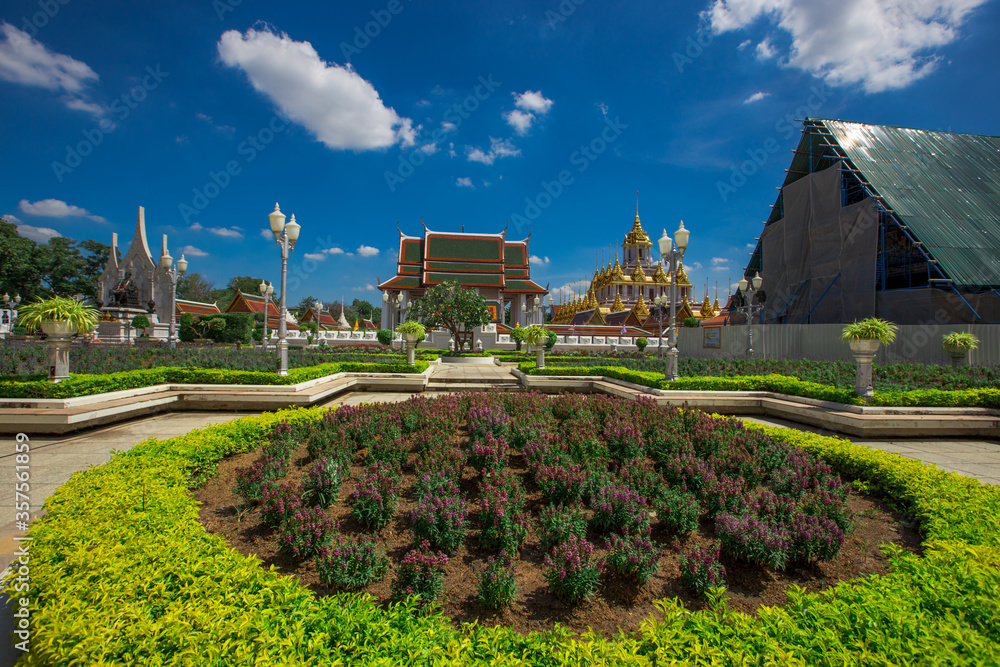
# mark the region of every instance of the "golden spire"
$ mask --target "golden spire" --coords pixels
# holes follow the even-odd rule
[[[707,291],[701,306],[700,313],[703,318],[709,318],[715,316]]]
[[[682,263],[678,264],[677,278],[678,286],[690,286],[687,275],[685,271]]]
[[[641,266],[638,263],[631,276],[633,281],[637,283],[645,282],[647,279],[643,270]]]
[[[616,291],[616,297],[611,307],[611,312],[619,312],[625,310],[625,307],[621,299],[620,289]]]
[[[625,237],[623,245],[629,246],[640,245],[646,248],[651,248],[653,245],[644,229],[642,227],[640,221],[638,207],[638,190],[636,193],[636,213],[632,229]]]
[[[720,311],[720,306],[718,298],[718,281],[716,281],[715,294],[715,298],[714,302],[713,309],[716,313]]]
[[[649,315],[649,311],[645,303],[643,294],[640,290],[639,296],[639,300],[632,309],[640,320],[645,320]]]
[[[655,271],[652,277],[652,281],[657,284],[669,284],[670,280],[663,267],[662,262],[659,262]]]

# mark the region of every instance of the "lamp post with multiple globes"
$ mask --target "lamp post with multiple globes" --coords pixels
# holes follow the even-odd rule
[[[164,241],[164,249],[160,259],[160,265],[164,270],[170,281],[171,287],[171,305],[169,327],[168,341],[171,348],[176,348],[177,337],[176,334],[176,289],[178,280],[186,271],[188,264],[183,255],[176,263],[176,268],[173,268],[173,259],[166,247],[166,241]]]
[[[286,216],[281,212],[276,202],[274,211],[269,214],[270,227],[276,242],[280,249],[282,262],[278,332],[279,339],[277,344],[280,360],[279,375],[288,376],[288,359],[286,289],[287,263],[290,255],[299,236],[300,226],[295,220],[295,215],[293,214],[287,225],[285,221]]]
[[[669,268],[667,270],[671,280],[668,303],[669,315],[669,328],[668,349],[666,355],[665,378],[669,381],[675,381],[678,376],[678,360],[676,318],[676,308],[678,304],[677,284],[678,280],[678,274],[689,240],[690,232],[684,228],[683,220],[675,232],[673,240],[669,237],[664,228],[662,236],[658,241],[659,250],[662,258],[667,262]]]
[[[273,295],[274,289],[272,285],[263,280],[258,287],[261,295],[265,299],[264,320],[264,327],[262,341],[264,349],[267,350],[268,332],[269,304]]]
[[[747,348],[746,353],[749,358],[753,355],[752,331],[753,319],[755,311],[759,311],[762,307],[764,296],[762,292],[758,293],[761,287],[762,280],[758,271],[749,282],[744,276],[738,283],[740,292],[743,297],[744,304],[741,309],[747,314]],[[755,296],[760,303],[755,304]]]

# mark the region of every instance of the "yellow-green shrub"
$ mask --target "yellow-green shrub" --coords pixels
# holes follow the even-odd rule
[[[279,419],[316,420],[321,409],[282,411],[211,427],[165,441],[148,440],[102,466],[77,473],[46,502],[47,514],[32,525],[31,653],[24,659],[27,665],[117,664],[264,665],[577,665],[581,664],[816,665],[912,664],[989,665],[1000,660],[1000,490],[893,455],[866,449],[843,440],[766,427],[768,433],[814,452],[844,474],[912,508],[926,537],[921,556],[890,549],[891,573],[839,585],[819,595],[792,590],[787,606],[761,609],[755,617],[731,611],[716,597],[708,611],[689,612],[676,600],[660,601],[664,619],[647,621],[637,635],[608,641],[589,633],[572,640],[565,629],[522,636],[506,627],[453,629],[440,615],[415,615],[406,607],[379,608],[369,596],[337,595],[319,600],[295,579],[262,568],[257,557],[243,557],[201,527],[188,485],[211,471],[222,456],[249,450]]]

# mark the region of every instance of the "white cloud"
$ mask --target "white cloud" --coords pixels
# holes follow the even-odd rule
[[[90,213],[85,209],[72,205],[60,200],[52,199],[45,199],[32,203],[27,200],[20,200],[18,209],[25,214],[41,217],[61,218],[74,217],[83,217],[99,223],[109,223],[104,217]]]
[[[490,137],[491,146],[488,152],[484,152],[481,148],[466,146],[467,160],[492,165],[497,158],[511,157],[520,155],[521,151],[515,147],[509,139],[501,139]]]
[[[766,97],[770,95],[770,93],[766,93],[761,91],[757,91],[759,92],[754,93],[748,97],[743,101],[743,104],[750,104],[762,100]]]
[[[547,114],[553,105],[553,101],[544,97],[540,91],[529,91],[520,94],[513,93],[516,109],[502,115],[505,121],[514,128],[518,135],[525,135],[538,117]]]
[[[371,246],[361,245],[357,250],[357,254],[363,257],[369,257],[378,255],[380,251],[376,248]]]
[[[551,262],[547,256],[543,257],[532,255],[529,258],[529,263],[533,265],[540,266],[549,264]]]
[[[17,230],[20,235],[41,244],[46,243],[50,238],[62,236],[61,234],[52,228],[43,227],[39,227],[23,224],[17,224]],[[6,216],[9,218],[12,216]]]
[[[208,253],[203,251],[196,247],[189,245],[187,245],[180,248],[180,252],[185,255],[190,255],[194,257],[203,257],[208,256]]]
[[[454,122],[443,121],[441,124],[441,128],[445,133],[457,130],[457,126]]]
[[[420,99],[416,104],[417,107],[424,108],[432,106],[430,101],[425,99]]]
[[[305,258],[316,261],[322,261],[326,259],[326,255],[322,252],[318,253],[305,253],[304,256]]]
[[[515,102],[515,106],[525,111],[539,115],[543,115],[549,112],[554,103],[553,101],[544,97],[540,91],[532,91],[528,90],[520,94],[514,93]]]
[[[305,127],[329,148],[361,151],[384,148],[397,144],[408,146],[414,144],[416,131],[410,119],[399,116],[394,109],[385,106],[374,86],[359,75],[351,66],[325,62],[308,41],[296,42],[287,35],[249,29],[243,34],[231,29],[222,35],[217,46],[221,61],[230,67],[238,67],[246,73],[255,89],[265,94],[285,116]]]
[[[362,292],[373,291],[377,289],[375,285],[369,283],[364,285],[351,288],[353,291]]]
[[[956,40],[960,29],[971,12],[987,0],[880,0],[846,0],[836,3],[807,0],[713,0],[711,7],[701,14],[716,34],[748,28],[762,17],[791,35],[791,45],[786,55],[778,60],[781,65],[805,70],[833,85],[861,84],[866,92],[872,93],[902,88],[934,71],[940,59],[933,51]],[[758,45],[758,56],[765,56],[772,47],[769,39]]]
[[[743,41],[737,46],[737,49],[742,51],[743,50],[752,43],[752,40],[748,39],[747,39]]]
[[[454,144],[450,142],[449,145],[448,155],[453,158],[457,156],[457,154],[455,150],[454,149]]]
[[[224,134],[231,134],[235,133],[236,129],[235,127],[228,125],[216,125],[212,117],[206,114],[200,112],[195,114],[195,117],[205,122],[211,126],[217,131]]]
[[[525,135],[530,128],[535,119],[534,115],[530,113],[515,109],[507,113],[503,116],[507,123],[512,126],[517,134],[521,135]]]
[[[755,51],[757,59],[762,61],[773,58],[776,54],[776,50],[770,42],[770,38],[765,38],[762,42],[757,45]]]
[[[694,262],[691,264],[687,264],[683,265],[687,273],[693,273],[701,270],[704,266],[699,262]]]
[[[730,270],[729,264],[730,260],[726,258],[716,257],[711,258],[711,269],[714,271],[725,271]]]
[[[51,51],[47,47],[7,22],[3,22],[0,26],[0,79],[28,86],[38,87],[62,94],[62,101],[69,109],[80,110],[100,117],[105,111],[103,107],[90,101],[86,89],[90,84],[99,80],[98,75],[88,65],[69,56]]]
[[[468,188],[475,189],[470,177],[459,177],[456,181],[456,186]]]
[[[335,247],[327,249],[326,249],[322,252],[329,254],[344,254],[344,252],[341,248]]]
[[[260,230],[260,236],[265,239],[270,241],[274,240],[273,232],[268,228],[264,228]]]
[[[422,145],[419,149],[420,151],[428,155],[432,155],[436,153],[440,150],[436,143],[430,143]]]
[[[12,214],[3,214],[2,219],[15,224],[20,224],[21,222],[19,218]]]
[[[236,226],[228,228],[221,228],[205,227],[196,221],[188,229],[192,231],[205,231],[218,236],[232,238],[243,238],[242,229]],[[273,239],[273,235],[269,229],[261,230],[261,236],[266,238]]]

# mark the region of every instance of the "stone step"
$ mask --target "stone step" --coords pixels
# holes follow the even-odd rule
[[[488,390],[501,391],[522,391],[522,386],[518,383],[512,383],[508,382],[487,384],[483,383],[450,381],[450,382],[432,382],[426,386],[425,391],[453,392],[458,391],[484,391]]]

